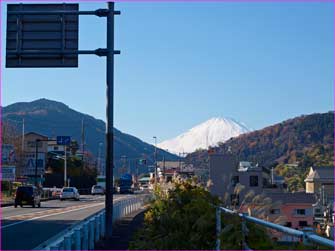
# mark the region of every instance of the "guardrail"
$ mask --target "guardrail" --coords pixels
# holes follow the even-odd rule
[[[277,224],[263,220],[250,216],[246,213],[241,213],[222,207],[217,207],[216,210],[216,250],[220,250],[221,218],[221,214],[222,212],[239,216],[242,220],[242,231],[243,239],[242,237],[243,246],[244,250],[251,250],[246,243],[245,239],[247,232],[246,221],[252,222],[256,224],[261,225],[265,227],[274,229],[280,232],[288,234],[299,238],[304,244],[308,245],[312,243],[315,243],[330,247],[334,250],[334,241],[320,236],[312,232],[308,231],[302,231],[294,229]]]
[[[34,250],[94,250],[94,244],[98,241],[104,236],[105,232],[105,209],[102,210],[79,223],[67,229],[56,236],[35,248]],[[118,201],[114,202],[113,209],[113,222],[114,222],[131,213],[139,209],[149,199],[148,196],[137,196],[132,198]]]

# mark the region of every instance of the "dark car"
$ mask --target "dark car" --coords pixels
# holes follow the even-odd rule
[[[39,208],[41,205],[40,199],[40,194],[38,189],[34,186],[21,186],[17,188],[15,198],[14,206],[16,209],[17,205],[20,205],[21,207],[24,205],[32,205],[32,207],[38,206]]]

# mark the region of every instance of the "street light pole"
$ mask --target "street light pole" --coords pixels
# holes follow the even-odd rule
[[[114,46],[114,15],[119,15],[120,12],[114,10],[114,2],[108,2],[108,9],[109,11],[107,17],[107,52],[106,59],[107,89],[106,93],[107,99],[106,115],[107,119],[106,132],[106,166],[105,164],[106,172],[106,185],[105,208],[106,215],[105,222],[105,238],[112,238],[112,226],[113,222],[112,218],[113,214],[113,169],[114,168],[113,143],[114,136],[113,129],[113,122],[114,124],[113,116],[113,112],[114,106],[113,102],[114,90],[114,53],[115,55]]]

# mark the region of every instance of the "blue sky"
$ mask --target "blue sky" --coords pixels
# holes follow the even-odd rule
[[[303,114],[318,112],[326,112],[334,109],[333,73],[334,43],[334,7],[332,2],[325,3],[289,2],[255,3],[239,2],[202,2],[184,3],[122,2],[115,5],[123,13],[116,17],[115,48],[121,50],[121,55],[116,56],[115,64],[115,126],[122,131],[132,134],[152,144],[152,136],[157,136],[159,142],[178,135],[191,127],[212,117],[231,117],[244,123],[251,128],[258,129]],[[31,101],[42,97],[63,102],[77,110],[105,120],[105,59],[94,56],[80,56],[79,68],[63,69],[5,69],[2,57],[2,106],[21,101]],[[105,46],[105,19],[96,17],[80,17],[80,49],[93,49]],[[80,10],[88,10],[105,7],[105,3],[81,3]],[[5,46],[5,4],[2,4],[2,56]]]

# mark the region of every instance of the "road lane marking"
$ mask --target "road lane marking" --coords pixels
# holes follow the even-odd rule
[[[65,211],[51,214],[39,216],[32,218],[24,220],[10,224],[3,226],[0,227],[0,229],[3,229],[26,222],[34,220],[48,217],[61,214],[67,213],[75,211],[79,211],[80,210],[85,209],[102,205],[104,205],[104,203],[97,203],[95,204],[83,207],[77,208],[70,210]]]
[[[70,209],[72,210],[67,210],[60,212],[44,215],[35,217],[28,219],[21,220],[21,221],[10,224],[3,226],[0,227],[0,229],[4,229],[8,227],[20,224],[26,222],[42,218],[45,218],[51,216],[57,215],[80,210],[105,204],[105,202],[102,202],[98,203],[90,204],[87,206],[79,205],[77,206],[78,208]],[[120,197],[122,198],[118,197],[114,199],[114,203],[119,201],[123,200],[124,196]],[[66,208],[71,208],[69,207],[65,208],[61,208],[61,210],[68,209]],[[45,211],[39,211],[42,212],[47,212],[51,210],[47,210]],[[1,220],[5,220],[7,219],[3,219]],[[71,207],[73,208],[75,206]]]
[[[71,209],[77,208],[85,206],[86,205],[75,205],[77,206],[72,206],[61,208],[57,208],[48,210],[33,212],[25,214],[18,215],[14,215],[3,218],[2,220],[16,220],[17,218],[22,219],[20,218],[25,218],[33,216],[37,216],[50,213],[53,213],[66,210]]]
[[[21,212],[20,214],[16,214],[11,216],[8,216],[4,218],[1,218],[1,220],[11,219],[13,217],[26,216],[35,214],[48,212],[59,209],[61,210],[64,209],[76,206],[82,206],[86,204],[88,203],[86,202],[97,202],[101,201],[102,202],[101,200],[93,200],[85,201],[81,200],[80,202],[83,202],[79,205],[67,205],[61,208],[55,206],[58,206],[56,205],[51,205],[56,207],[55,208],[51,208],[46,210],[39,211],[35,211],[28,213]],[[13,207],[8,207],[4,208],[1,209],[10,209],[13,211]],[[7,210],[5,211],[9,212]],[[16,208],[15,210],[17,210]],[[42,207],[43,209],[43,206]]]

